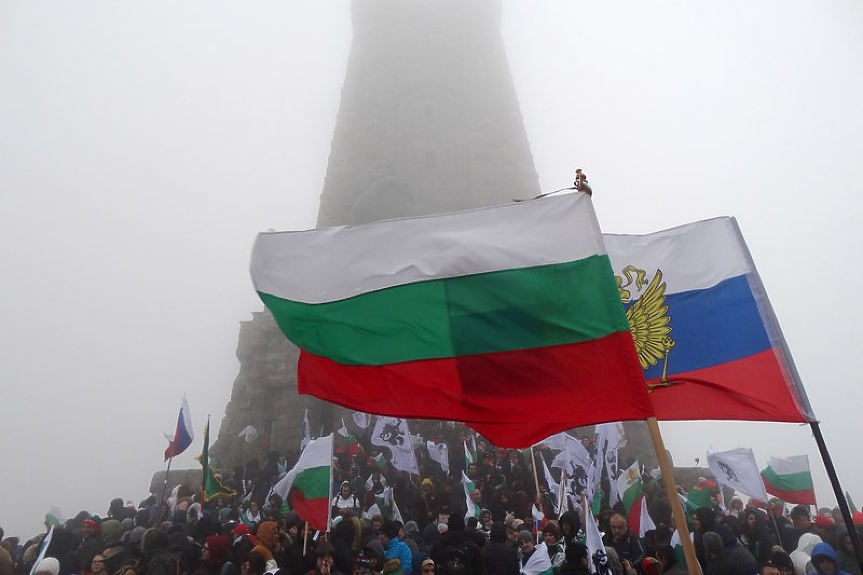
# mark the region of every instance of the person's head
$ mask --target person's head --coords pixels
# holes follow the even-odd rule
[[[835,530],[835,523],[831,517],[823,515],[818,515],[812,519],[812,530],[824,539],[827,536]]]
[[[252,499],[249,503],[248,507],[248,511],[254,514],[256,514],[259,510],[259,505],[257,501]]]
[[[794,575],[794,569],[793,562],[789,554],[783,551],[775,551],[770,557],[770,561],[777,569],[780,575]]]
[[[372,575],[371,563],[365,555],[361,553],[356,558],[354,562],[353,575]]]
[[[90,570],[94,575],[98,575],[105,572],[104,557],[100,554],[95,554],[92,559],[90,566]]]
[[[549,521],[542,529],[543,539],[547,546],[551,547],[559,542],[560,536],[560,531],[557,523],[553,521]]]
[[[349,482],[345,481],[343,481],[340,487],[340,495],[345,498],[351,495],[351,487]]]
[[[801,531],[805,531],[809,529],[811,524],[811,519],[810,512],[807,506],[801,505],[797,505],[790,511],[790,517],[794,529]]]
[[[422,480],[421,487],[422,492],[427,495],[432,493],[434,490],[434,485],[431,479],[427,478]]]
[[[523,530],[518,533],[517,537],[517,541],[518,545],[522,552],[522,553],[526,555],[532,553],[535,547],[533,536],[529,531]]]
[[[227,537],[223,535],[214,535],[207,538],[202,551],[202,559],[205,563],[216,564],[220,564],[225,560],[230,548],[230,543]],[[203,551],[203,550],[206,550],[206,556]]]
[[[427,558],[422,562],[421,569],[421,575],[435,575],[436,569],[436,565],[433,559]]]
[[[58,559],[51,557],[45,557],[37,564],[34,571],[35,575],[59,575],[60,569],[60,565]]]
[[[517,530],[514,526],[510,525],[506,525],[506,539],[507,543],[512,544],[516,544],[517,540],[517,534],[518,534]]]
[[[325,563],[330,571],[334,563],[334,548],[328,543],[321,543],[317,548],[315,554],[318,571],[321,571]]]
[[[642,560],[641,565],[641,573],[644,575],[660,575],[663,569],[661,562],[657,559],[651,556],[647,556]]]
[[[662,544],[657,547],[656,552],[656,556],[662,565],[662,570],[663,572],[667,571],[677,563],[677,559],[674,547],[669,544]]]
[[[837,558],[835,552],[829,544],[823,542],[816,544],[812,551],[811,558],[812,564],[820,575],[834,575],[839,571]]]
[[[759,575],[780,575],[780,572],[776,565],[771,562],[766,562],[760,565],[759,571]]]
[[[477,467],[475,463],[470,463],[468,466],[467,470],[467,474],[469,478],[474,479],[476,478],[477,472]]]
[[[379,537],[381,544],[385,546],[388,545],[391,540],[398,538],[398,527],[391,521],[387,520],[382,524],[380,528]]]
[[[565,561],[570,564],[576,564],[586,568],[588,567],[588,549],[583,543],[574,542],[567,545],[565,552]]]
[[[620,513],[614,513],[609,520],[610,529],[614,540],[619,541],[624,538],[628,530],[627,518]]]
[[[478,505],[480,504],[482,498],[482,494],[480,490],[479,489],[475,489],[471,492],[470,497],[472,502]]]
[[[705,553],[709,558],[715,558],[721,556],[723,551],[723,542],[721,536],[717,533],[710,531],[705,533],[704,534],[702,540]]]
[[[98,527],[95,520],[89,517],[88,517],[83,520],[81,530],[82,535],[85,539],[91,537],[98,531]]]
[[[262,575],[266,570],[266,560],[260,552],[256,551],[252,551],[246,556],[246,560],[241,565],[241,575]]]

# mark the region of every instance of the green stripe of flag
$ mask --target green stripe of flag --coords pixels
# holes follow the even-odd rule
[[[307,499],[329,498],[330,478],[330,470],[328,466],[320,466],[306,469],[298,473],[291,488],[301,491]]]
[[[811,473],[807,471],[781,475],[778,474],[769,466],[761,472],[765,480],[773,487],[785,491],[804,491],[813,489],[813,485]]]
[[[321,304],[305,304],[277,298],[264,293],[259,295],[288,337],[303,349],[347,365],[381,365],[417,360],[527,349],[595,340],[614,332],[629,330],[616,289],[603,284],[613,277],[608,256],[602,255],[566,263],[487,273],[409,284],[368,293],[350,299]]]

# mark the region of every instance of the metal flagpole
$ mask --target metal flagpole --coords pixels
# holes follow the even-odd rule
[[[861,542],[859,534],[854,525],[850,510],[837,476],[836,471],[822,434],[821,433],[819,422],[811,420],[810,425],[828,476],[849,535],[857,560],[863,570],[863,545]]]
[[[688,570],[690,575],[701,575],[700,565],[697,560],[693,543],[687,526],[684,512],[676,493],[673,470],[668,459],[657,421],[655,417],[648,417],[646,421],[653,443],[669,502],[672,508],[673,521],[680,537]]]

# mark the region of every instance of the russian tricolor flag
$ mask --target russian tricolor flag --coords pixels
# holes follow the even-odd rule
[[[194,438],[193,429],[191,421],[189,406],[185,394],[182,401],[178,417],[176,429],[173,438],[169,438],[169,444],[165,451],[164,458],[165,461],[184,452],[191,444]]]
[[[815,419],[772,308],[735,219],[721,216],[646,235],[603,235],[616,276],[650,391],[650,397],[659,420],[731,420],[807,422]]]

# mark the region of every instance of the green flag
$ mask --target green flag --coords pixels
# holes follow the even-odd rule
[[[230,496],[235,494],[235,492],[226,487],[216,478],[209,465],[209,457],[208,453],[209,447],[209,417],[205,427],[203,451],[200,457],[203,472],[202,487],[203,500],[206,502],[220,495],[226,495]]]

